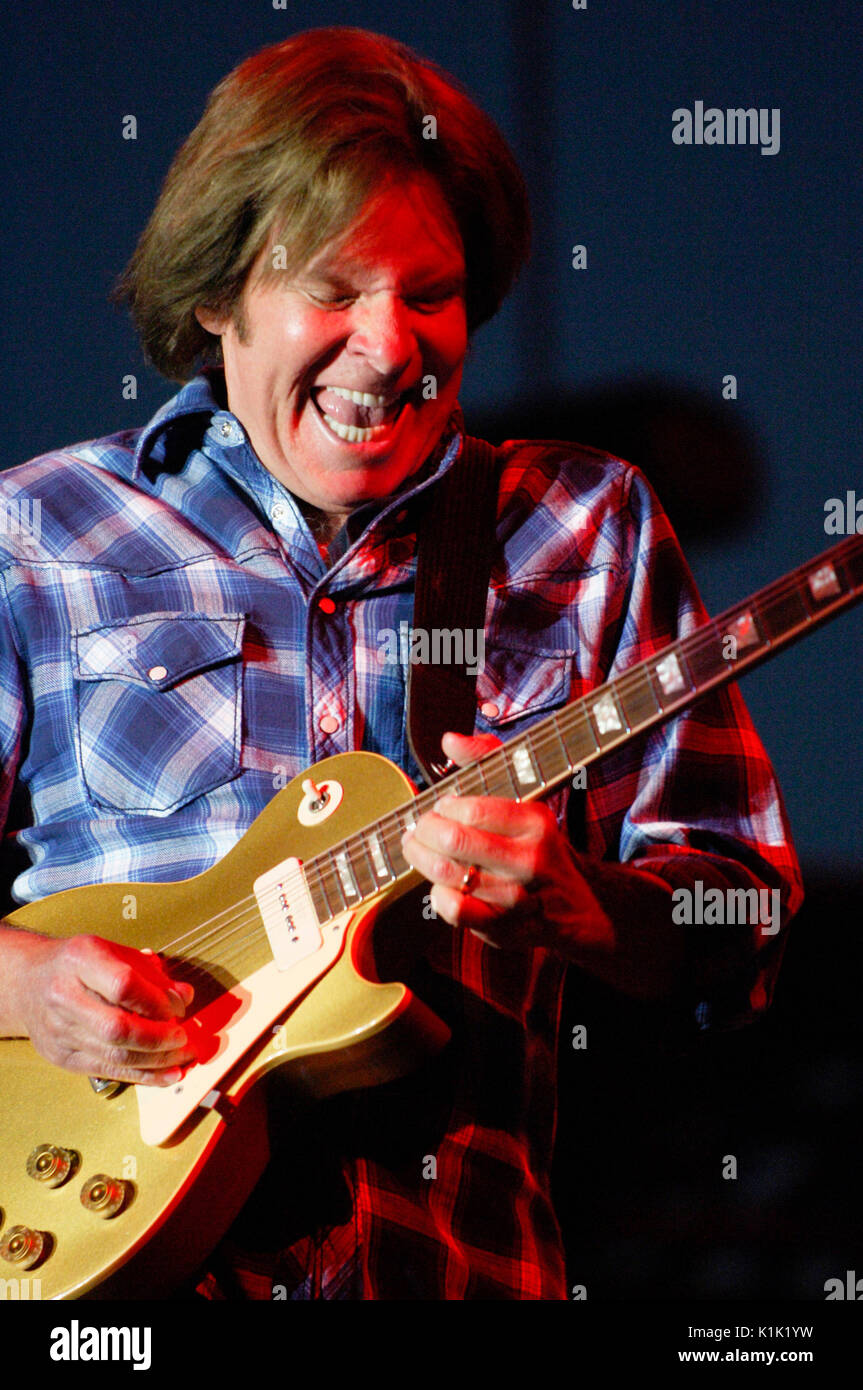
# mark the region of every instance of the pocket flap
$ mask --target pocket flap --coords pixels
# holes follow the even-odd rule
[[[534,650],[496,647],[491,653],[487,653],[484,666],[477,679],[477,728],[492,732],[521,719],[532,722],[543,713],[567,703],[570,696],[572,656],[568,654],[538,656]]]
[[[162,690],[169,689],[181,680],[238,657],[241,653],[246,614],[228,613],[216,616],[183,612],[158,612],[113,621],[72,632],[72,660],[75,678],[82,681],[118,679]]]

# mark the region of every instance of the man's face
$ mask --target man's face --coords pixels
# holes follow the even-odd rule
[[[239,324],[198,309],[198,319],[209,331],[221,334],[229,408],[242,423],[261,462],[295,495],[325,512],[345,512],[366,501],[390,496],[421,464],[439,439],[457,397],[467,345],[464,287],[465,265],[459,233],[434,181],[420,177],[409,183],[386,185],[370,199],[347,232],[326,244],[299,272],[285,272],[284,282],[256,283],[257,262],[241,295]],[[429,390],[428,377],[435,378],[436,397]]]

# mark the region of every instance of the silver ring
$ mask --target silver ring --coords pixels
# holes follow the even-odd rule
[[[470,865],[465,872],[459,891],[464,895],[470,895],[475,884],[479,876],[479,871],[475,865]]]

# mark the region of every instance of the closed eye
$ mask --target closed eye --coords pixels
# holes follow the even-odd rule
[[[404,302],[411,308],[421,313],[432,313],[447,306],[462,293],[460,288],[448,289],[412,296],[405,296]],[[305,289],[306,296],[315,304],[326,309],[343,310],[354,303],[357,296],[349,295],[320,295]]]
[[[309,291],[305,291],[308,298],[318,306],[330,309],[344,309],[354,302],[353,298],[348,296],[321,296],[313,294]]]

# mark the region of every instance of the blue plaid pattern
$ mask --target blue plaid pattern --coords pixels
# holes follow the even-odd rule
[[[0,789],[4,819],[16,778],[30,790],[34,824],[17,832],[33,863],[13,884],[20,902],[85,883],[190,878],[223,856],[287,779],[327,755],[361,748],[381,753],[420,780],[405,737],[406,668],[383,657],[382,636],[411,621],[417,515],[425,493],[459,456],[464,422],[456,409],[435,452],[395,498],[356,511],[331,549],[328,568],[293,497],[259,464],[241,423],[224,407],[224,380],[212,370],[191,381],[143,427],[60,449],[1,475],[4,514],[41,516],[41,531],[7,528],[0,536]],[[563,1299],[566,1291],[561,1241],[550,1198],[556,1044],[564,965],[551,952],[497,953],[470,934],[443,933],[429,947],[429,968],[448,984],[462,1054],[441,1104],[436,1182],[421,1179],[422,1150],[389,1168],[363,1150],[345,1156],[358,1248],[332,1244],[340,1221],[306,1234],[297,1250],[339,1248],[338,1262],[318,1280],[324,1291],[362,1265],[362,1297],[401,1297],[407,1279],[414,1297]],[[577,445],[516,440],[503,446],[497,551],[490,588],[476,727],[505,739],[697,626],[705,614],[673,533],[644,476],[621,461]],[[584,811],[585,847],[591,855],[648,870],[677,886],[779,887],[787,919],[802,899],[799,871],[774,775],[736,689],[731,686],[589,768]],[[699,1019],[735,1022],[767,1007],[782,947],[753,930],[748,947],[715,948],[716,934],[700,937]],[[308,1257],[285,1250],[249,1262],[245,1285],[258,1295],[278,1272],[289,1293],[306,1285]],[[552,801],[563,824],[568,791]]]

